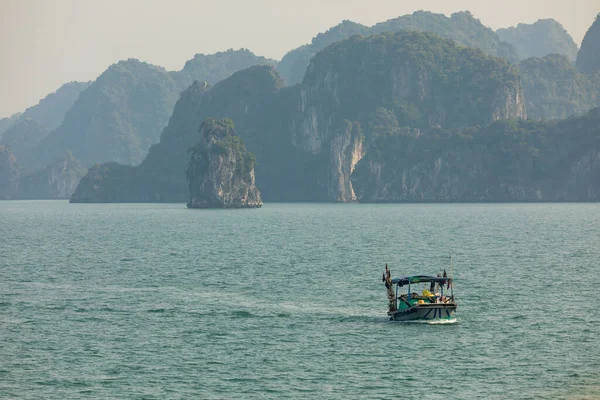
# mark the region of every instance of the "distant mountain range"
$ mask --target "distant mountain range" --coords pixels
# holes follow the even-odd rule
[[[61,123],[67,111],[73,106],[79,95],[90,83],[72,82],[63,85],[54,92],[49,94],[36,105],[28,108],[24,112],[15,114],[11,117],[0,119],[0,139],[3,133],[19,121],[28,118],[33,120],[45,130],[49,132],[58,127]]]
[[[229,117],[235,121],[237,133],[257,159],[256,184],[266,201],[352,201],[356,199],[350,179],[355,166],[376,138],[405,126],[426,130],[437,127],[458,129],[472,125],[485,125],[499,119],[526,117],[518,74],[507,61],[488,56],[480,50],[459,46],[454,42],[429,33],[397,32],[364,37],[356,36],[328,47],[313,58],[302,84],[285,88],[273,67],[254,67],[239,72],[209,88],[196,83],[183,93],[161,138],[140,166],[134,168],[109,163],[93,169],[94,180],[83,180],[73,196],[72,201],[186,201],[189,196],[185,174],[188,164],[187,150],[198,141],[198,129],[204,119]]]
[[[191,60],[187,62],[181,71],[169,72],[162,68],[132,59],[120,62],[111,66],[82,93],[66,115],[62,124],[48,135],[39,146],[23,159],[24,164],[41,168],[61,156],[67,148],[85,165],[106,161],[112,161],[134,165],[138,164],[142,161],[151,145],[157,142],[161,131],[167,123],[179,94],[195,80],[212,83],[227,77],[237,70],[260,64],[274,64],[274,61],[255,56],[247,50],[229,51],[212,55],[197,55]]]
[[[511,45],[502,41],[494,31],[484,25],[469,12],[459,12],[447,17],[443,15],[424,11],[418,11],[410,15],[406,15],[376,24],[372,27],[368,27],[349,21],[345,21],[323,33],[318,34],[311,43],[289,52],[284,56],[278,65],[278,69],[286,84],[293,85],[301,81],[312,57],[329,45],[357,34],[366,35],[387,32],[396,32],[402,30],[425,32],[431,32],[446,38],[452,39],[463,45],[483,49],[487,54],[506,58],[511,61],[518,61],[516,49]]]
[[[478,48],[493,56],[503,57],[512,62],[517,62],[522,59],[534,56],[541,57],[552,53],[564,54],[574,62],[578,49],[572,38],[560,24],[553,19],[541,20],[533,24],[520,24],[514,28],[500,29],[496,32],[485,26],[468,11],[455,13],[449,17],[425,11],[417,11],[415,13],[388,20],[369,27],[349,21],[344,21],[329,30],[314,37],[311,43],[300,47],[287,53],[278,65],[278,69],[286,84],[292,85],[301,81],[311,58],[318,52],[334,42],[346,39],[356,34],[365,35],[405,30],[435,33],[443,37],[452,39],[465,46]]]
[[[6,127],[1,144],[10,147],[20,171],[19,176],[25,176],[35,171],[41,171],[51,164],[59,162],[67,150],[74,160],[85,165],[106,161],[116,161],[126,164],[138,164],[146,155],[150,146],[157,141],[162,130],[167,123],[179,94],[195,80],[199,79],[207,85],[227,77],[237,70],[260,64],[275,65],[275,61],[256,56],[246,49],[230,50],[210,55],[198,54],[186,63],[182,70],[173,72],[133,59],[122,61],[111,66],[92,83],[71,83],[65,85],[23,113],[0,121],[0,126]]]
[[[11,169],[0,173],[11,186],[3,198],[19,198],[19,181],[30,197],[67,196],[87,166],[101,183],[89,198],[95,201],[187,201],[187,186],[182,172],[188,164],[187,148],[198,141],[195,133],[204,118],[232,118],[248,149],[257,156],[257,184],[265,200],[309,200],[350,201],[361,198],[353,189],[351,176],[359,160],[374,158],[375,138],[429,132],[484,127],[494,120],[524,118],[547,120],[583,114],[600,104],[600,77],[598,19],[590,29],[580,51],[558,21],[546,20],[493,31],[466,11],[447,16],[420,11],[367,27],[347,20],[312,39],[311,43],[287,53],[279,63],[256,55],[245,49],[227,51],[209,55],[197,54],[178,72],[131,59],[112,65],[92,83],[68,83],[23,113],[0,120],[0,144],[5,162],[0,167]],[[49,173],[61,180],[38,178]],[[60,187],[66,190],[48,189],[49,182]],[[62,165],[69,172],[57,174]],[[431,32],[415,35],[406,31]],[[407,59],[387,52],[396,51]],[[36,192],[34,185],[45,186]]]

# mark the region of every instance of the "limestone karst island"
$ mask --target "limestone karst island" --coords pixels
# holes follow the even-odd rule
[[[233,121],[227,119],[220,121],[208,119],[202,123],[199,131],[200,141],[197,145],[188,150],[191,154],[189,166],[187,172],[187,179],[189,183],[190,201],[186,204],[190,208],[260,208],[262,204],[260,194],[255,185],[255,156],[247,151],[241,139],[235,134]]]
[[[407,202],[600,201],[598,133],[600,77],[597,49],[600,23],[597,19],[584,37],[580,50],[566,30],[554,19],[493,31],[467,11],[449,16],[421,11],[368,26],[346,21],[315,37],[311,43],[287,53],[279,62],[242,49],[192,57],[181,70],[172,71],[131,58],[112,65],[91,83],[70,82],[23,112],[0,121],[2,163],[0,197],[7,199],[69,199],[73,202],[179,202],[194,207],[253,207],[261,202],[255,191],[267,202]],[[207,176],[194,164],[206,159],[197,144],[205,139],[198,131],[207,118],[229,118],[235,125],[236,136],[257,161],[251,173],[232,148],[228,161],[217,163],[212,155]],[[224,177],[233,166],[249,176]]]

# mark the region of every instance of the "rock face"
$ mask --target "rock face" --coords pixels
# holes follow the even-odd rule
[[[398,32],[364,37],[355,37],[328,47],[313,58],[301,85],[286,88],[273,67],[257,66],[241,71],[211,87],[197,82],[183,93],[158,144],[151,147],[148,155],[139,167],[130,169],[107,165],[102,179],[76,193],[95,194],[84,201],[158,201],[179,202],[188,201],[188,187],[185,177],[187,149],[198,142],[197,129],[205,118],[231,118],[235,123],[237,132],[251,152],[257,156],[256,176],[263,198],[268,201],[353,201],[355,197],[349,177],[375,137],[409,126],[419,129],[444,128],[457,129],[472,125],[485,125],[497,119],[525,117],[520,81],[515,68],[504,60],[487,56],[482,51],[463,47],[433,34],[412,32]],[[91,184],[91,180],[83,179],[80,186]]]
[[[19,172],[15,157],[9,146],[0,145],[0,200],[13,199],[16,195],[19,185]]]
[[[600,53],[598,49],[600,48],[600,15],[599,13],[594,22],[587,32],[582,42],[581,48],[577,56],[576,64],[578,69],[583,73],[588,74],[594,73],[600,70]]]
[[[512,201],[600,201],[600,109],[594,109],[584,116],[558,122],[500,121],[483,128],[472,128],[452,132],[439,130],[424,132],[410,132],[382,139],[357,166],[352,178],[358,199],[362,202],[453,202]]]
[[[572,115],[583,115],[593,108],[600,106],[600,72],[588,75],[580,73],[567,57],[559,54],[553,54],[542,58],[533,57],[522,61],[519,65],[519,69],[523,88],[523,94],[528,117],[537,120],[562,119]]]
[[[327,170],[328,174],[327,197],[330,199],[334,199],[338,202],[352,202],[357,200],[350,179],[356,165],[365,156],[365,138],[363,134],[359,122],[351,123],[347,120],[345,120],[337,133],[333,137],[330,144],[330,154],[329,159],[331,164]]]
[[[44,169],[22,177],[19,183],[18,199],[69,199],[78,185],[80,180],[87,173],[87,169],[80,164],[76,158],[68,151],[63,158],[55,162]]]
[[[191,156],[187,174],[190,196],[187,208],[260,208],[262,204],[259,190],[255,187],[255,176],[254,171],[255,159],[253,155],[247,151],[241,139],[235,134],[233,121],[227,119],[220,121],[212,119],[206,119],[200,128],[201,139],[199,144],[190,149]]]
[[[559,22],[553,19],[541,19],[532,24],[519,24],[515,27],[499,29],[496,32],[502,41],[512,44],[516,48],[519,58],[523,59],[531,57],[543,57],[550,54],[560,54],[565,56],[573,63],[577,57],[578,47],[572,38]]]

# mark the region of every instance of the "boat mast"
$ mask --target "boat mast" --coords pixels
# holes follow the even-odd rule
[[[449,271],[449,277],[450,281],[451,297],[454,302],[453,291],[453,287],[452,268],[452,257],[450,253],[449,258],[449,264],[450,262]]]

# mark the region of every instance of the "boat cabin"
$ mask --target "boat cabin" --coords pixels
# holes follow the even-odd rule
[[[448,277],[438,277],[432,276],[419,275],[415,276],[409,276],[391,279],[392,287],[395,286],[395,302],[390,303],[390,312],[410,308],[416,305],[435,304],[445,304],[454,303],[454,297],[452,283],[452,279]],[[406,288],[406,292],[399,294],[401,288]],[[424,289],[418,284],[425,284]]]

